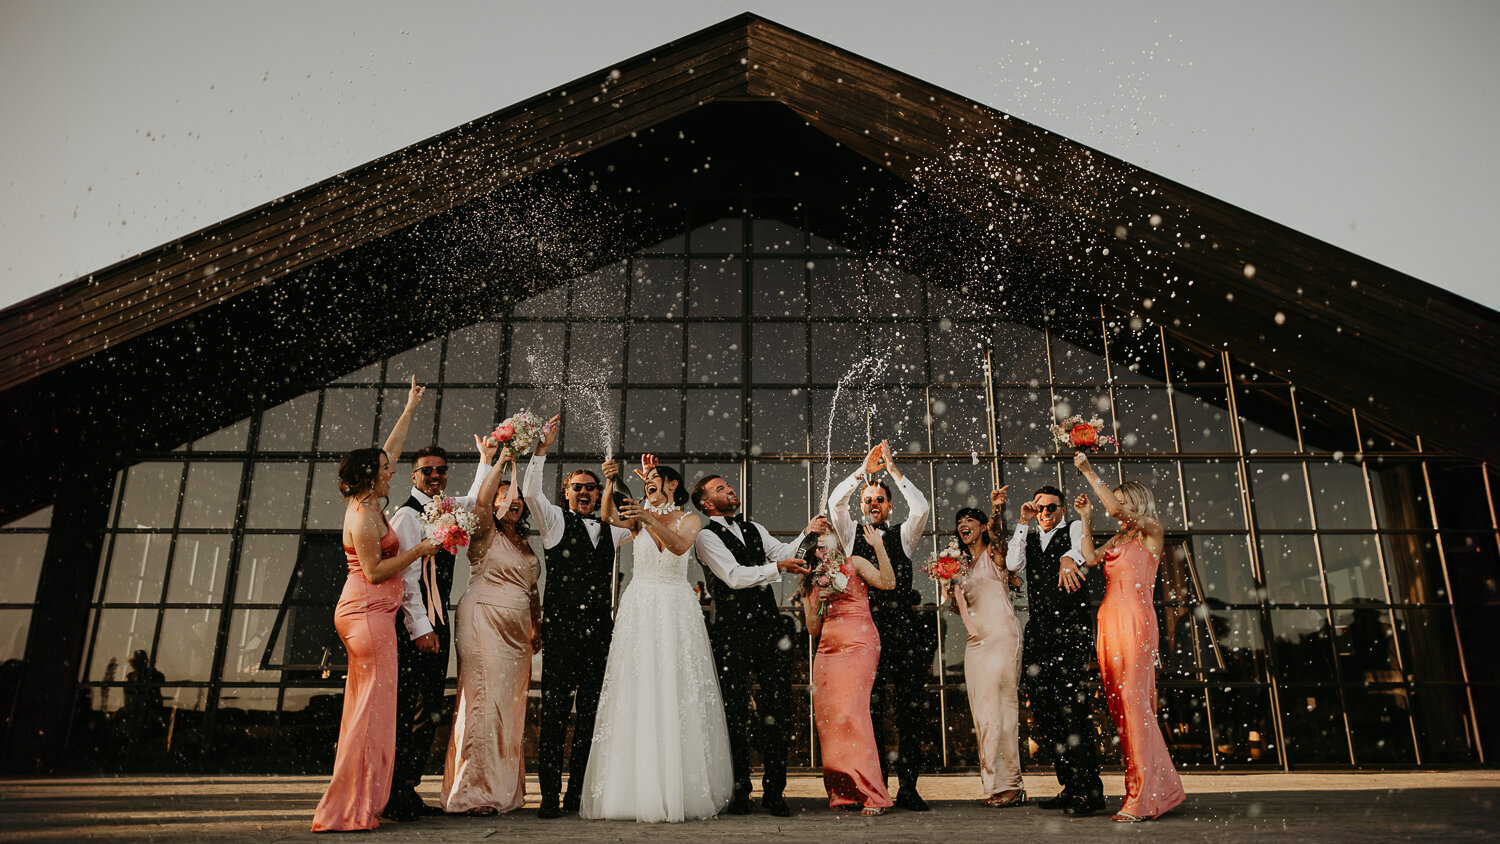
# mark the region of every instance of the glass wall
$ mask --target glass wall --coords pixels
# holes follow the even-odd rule
[[[1495,660],[1464,659],[1495,636],[1500,555],[1487,470],[1475,461],[1423,451],[1420,440],[1123,313],[1066,314],[1066,302],[1039,302],[1005,313],[981,306],[940,278],[920,279],[860,251],[813,236],[816,202],[789,196],[696,199],[679,236],[518,304],[510,319],[459,328],[169,453],[142,456],[117,480],[83,674],[90,708],[77,722],[105,769],[327,770],[341,707],[343,652],[329,620],[343,566],[335,548],[342,510],[333,476],[341,452],[379,442],[400,410],[407,378],[434,386],[410,430],[408,453],[433,441],[454,452],[451,492],[472,479],[473,436],[521,407],[566,420],[546,484],[556,494],[559,468],[596,467],[606,449],[629,461],[649,450],[693,480],[712,471],[739,488],[749,516],[792,538],[870,443],[885,438],[934,507],[920,555],[945,544],[958,507],[985,505],[994,484],[1010,484],[1009,524],[1037,485],[1085,489],[1069,461],[1049,452],[1051,414],[1099,414],[1122,445],[1094,461],[1105,479],[1140,478],[1154,489],[1169,536],[1158,584],[1161,724],[1182,766],[1413,765],[1479,760],[1474,712],[1496,711]],[[929,677],[931,763],[958,770],[978,764],[962,678],[963,630],[921,578],[936,651]],[[793,764],[817,765],[803,640]],[[39,559],[46,534],[29,521],[0,529],[6,559]],[[0,630],[24,629],[30,604],[0,604]],[[1100,699],[1095,718],[1105,753],[1118,762],[1114,730]],[[621,553],[617,590],[630,582],[631,553]],[[392,506],[405,497],[404,473],[398,471]],[[1024,733],[1031,764],[1048,763]],[[779,593],[789,613],[794,585],[789,578]]]

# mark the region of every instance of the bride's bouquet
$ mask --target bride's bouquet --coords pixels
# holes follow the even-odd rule
[[[1068,450],[1096,452],[1105,445],[1117,445],[1116,437],[1102,434],[1104,423],[1097,415],[1086,421],[1079,413],[1073,416],[1050,425],[1050,431],[1060,451]]]
[[[963,552],[957,539],[951,539],[948,546],[941,551],[931,554],[921,568],[939,587],[944,588],[957,579],[967,576],[972,567],[970,560]]]
[[[523,454],[531,449],[540,436],[545,422],[531,411],[524,409],[501,422],[493,432],[492,437],[499,442],[517,459]]]
[[[834,597],[847,591],[849,580],[853,573],[842,550],[832,548],[827,559],[820,561],[810,574],[811,582],[820,589],[817,616],[822,617],[827,615],[829,603]]]
[[[456,498],[440,495],[435,497],[425,506],[420,520],[426,536],[432,542],[440,545],[449,553],[456,553],[457,549],[467,544],[478,525],[477,516],[473,512],[461,507]]]

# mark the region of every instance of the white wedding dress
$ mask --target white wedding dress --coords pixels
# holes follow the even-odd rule
[[[697,597],[687,580],[688,554],[674,555],[660,548],[644,528],[634,540],[634,574],[619,603],[581,800],[580,815],[585,818],[634,820],[652,822],[708,818],[717,815],[732,799],[733,777],[725,714],[705,623]]]

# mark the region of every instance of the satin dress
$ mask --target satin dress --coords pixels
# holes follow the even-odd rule
[[[983,793],[987,797],[1023,787],[1018,736],[1018,686],[1021,664],[1022,641],[1021,628],[1012,604],[1008,572],[1002,565],[997,565],[988,549],[979,556],[961,587],[963,602],[960,606],[967,634],[964,664],[965,683],[975,731]]]
[[[315,812],[312,831],[376,829],[390,793],[396,737],[398,668],[395,617],[402,604],[402,577],[396,576],[374,585],[366,580],[354,548],[344,545],[348,571],[333,622],[348,654],[348,667],[339,737],[332,779]],[[388,522],[379,544],[382,560],[398,555],[400,545]]]
[[[452,729],[444,769],[441,804],[446,812],[457,813],[487,807],[503,813],[522,807],[525,795],[523,738],[532,665],[532,641],[540,622],[541,608],[537,587],[540,565],[525,536],[517,543],[502,532],[495,536],[483,559],[473,565],[469,582],[457,609],[454,636],[458,657],[458,686]]]
[[[812,669],[813,716],[819,738],[824,779],[832,809],[855,804],[868,808],[892,806],[881,768],[870,710],[870,699],[880,655],[880,638],[870,613],[867,586],[858,574],[850,574],[847,591],[830,599]],[[816,606],[820,593],[816,588],[809,598]]]
[[[1103,563],[1106,579],[1106,593],[1097,615],[1097,656],[1109,711],[1119,734],[1126,767],[1126,796],[1121,812],[1144,818],[1156,817],[1184,801],[1185,793],[1160,730],[1156,714],[1155,666],[1158,642],[1158,629],[1152,598],[1159,563],[1138,538],[1104,552]]]

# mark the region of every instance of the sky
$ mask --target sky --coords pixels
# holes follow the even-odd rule
[[[1500,273],[1491,249],[1500,227],[1500,95],[1500,2],[1003,2],[889,2],[706,0],[397,3],[387,2],[95,2],[4,0],[0,13],[0,308],[11,304],[747,10],[943,87],[1493,308],[1500,308]]]

